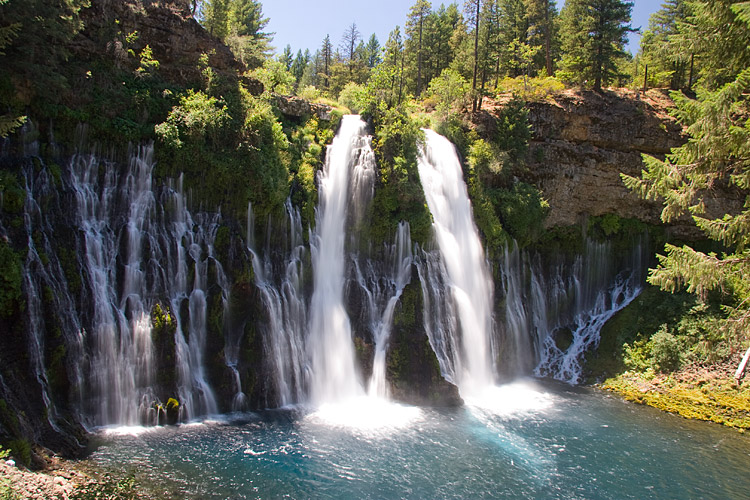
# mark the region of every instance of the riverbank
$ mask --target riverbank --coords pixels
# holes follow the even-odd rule
[[[92,500],[96,499],[119,500],[149,500],[159,498],[145,492],[132,476],[120,477],[94,469],[86,462],[71,461],[55,457],[47,457],[48,467],[43,471],[34,472],[18,467],[11,461],[0,460],[0,500],[19,500],[23,499],[40,500]]]
[[[606,380],[600,387],[620,395],[629,401],[647,405],[691,419],[709,421],[736,428],[742,432],[750,428],[750,381],[745,380],[738,385],[731,374],[731,370],[719,369],[710,370],[704,368],[690,367],[665,375],[656,375],[652,373],[639,373],[628,371]]]

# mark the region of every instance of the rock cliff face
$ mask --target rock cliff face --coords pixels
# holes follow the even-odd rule
[[[681,125],[668,113],[672,102],[662,90],[650,90],[645,93],[628,91],[606,92],[574,91],[570,90],[558,95],[549,102],[529,103],[529,120],[532,130],[527,159],[528,172],[522,177],[540,188],[551,209],[546,222],[547,227],[574,225],[587,216],[596,216],[612,213],[628,218],[635,218],[651,224],[660,224],[661,202],[643,201],[625,187],[620,177],[621,172],[635,176],[639,175],[643,167],[642,154],[663,157],[686,140]],[[742,200],[737,194],[728,190],[718,189],[706,197],[707,214],[714,217],[741,207]],[[683,217],[671,224],[672,234],[679,237],[694,238],[700,235],[689,218]]]
[[[105,54],[124,64],[127,59],[129,48],[138,54],[148,44],[153,52],[153,57],[160,62],[159,72],[165,80],[181,85],[189,86],[201,80],[200,58],[205,54],[209,57],[209,64],[215,71],[236,76],[244,71],[244,65],[234,57],[229,48],[204,30],[191,15],[191,2],[183,0],[93,0],[91,7],[82,12],[85,29],[76,39],[72,48],[78,57],[95,60]],[[262,84],[254,80],[244,82],[252,93],[259,94],[264,90]],[[137,32],[137,38],[129,46],[124,37]],[[118,30],[112,28],[116,25]]]

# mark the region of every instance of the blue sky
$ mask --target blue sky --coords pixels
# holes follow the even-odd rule
[[[264,16],[271,18],[267,30],[275,33],[272,44],[279,54],[288,43],[295,53],[299,49],[309,48],[312,53],[319,48],[324,37],[329,34],[334,47],[338,47],[345,29],[354,22],[365,40],[374,32],[382,44],[386,41],[390,31],[398,24],[403,29],[407,14],[414,0],[381,0],[377,1],[345,0],[261,0]],[[661,0],[635,0],[632,18],[632,26],[647,29],[649,16],[661,7]],[[628,48],[633,53],[637,52],[640,36],[631,33]],[[439,6],[441,2],[437,0],[432,0],[433,7]],[[565,2],[558,0],[558,9]],[[444,4],[452,3],[448,0]]]

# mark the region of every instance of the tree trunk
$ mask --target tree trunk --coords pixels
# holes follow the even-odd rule
[[[476,93],[477,87],[478,59],[478,45],[479,35],[480,19],[479,17],[481,0],[475,0],[476,2],[475,34],[474,47],[474,64],[473,71],[472,92],[473,96],[472,103],[472,112],[477,112],[477,97]]]
[[[553,72],[551,50],[551,35],[549,15],[549,3],[548,1],[545,7],[545,50],[546,66],[547,76],[549,77],[553,76]]]

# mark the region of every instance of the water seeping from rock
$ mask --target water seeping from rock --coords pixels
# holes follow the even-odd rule
[[[254,239],[254,218],[251,205],[248,206],[247,229],[247,244],[252,256],[252,262],[256,283],[267,311],[267,321],[265,325],[264,344],[269,359],[268,363],[278,405],[283,407],[305,401],[305,337],[307,333],[308,314],[306,301],[301,285],[301,277],[305,271],[304,266],[307,251],[303,241],[301,217],[298,209],[292,207],[291,201],[286,199],[285,230],[288,237],[287,249],[284,255],[282,272],[279,281],[275,281],[271,257],[270,241],[267,241],[262,258],[252,246]],[[236,396],[233,405],[238,411],[240,402]],[[270,220],[267,234],[271,234]]]
[[[404,287],[410,282],[413,258],[409,224],[403,221],[399,224],[393,245],[386,245],[386,272],[378,271],[371,261],[367,261],[366,272],[362,272],[356,261],[357,282],[365,294],[370,328],[375,346],[372,373],[368,386],[368,396],[387,399],[391,396],[386,378],[386,354],[392,327],[395,308],[402,294]]]
[[[70,393],[65,404],[71,404],[83,422],[90,426],[155,424],[159,421],[158,409],[167,395],[179,400],[181,418],[187,419],[218,412],[218,404],[204,372],[209,269],[226,313],[229,297],[229,282],[214,254],[213,244],[221,219],[219,214],[192,214],[187,210],[180,180],[158,188],[152,186],[153,145],[132,148],[125,168],[94,154],[77,153],[55,178],[41,162],[25,171],[27,197],[24,207],[25,232],[29,239],[23,287],[29,318],[29,351],[51,426],[55,427],[56,405],[49,393],[51,372],[60,386],[66,378]],[[171,389],[156,377],[157,360],[151,313],[159,302],[175,322],[173,368],[178,377]],[[44,331],[59,331],[61,335],[51,360],[45,354]],[[55,365],[63,358],[66,366]]]
[[[461,391],[462,396],[477,394],[495,383],[495,354],[492,311],[493,289],[490,273],[473,216],[459,158],[452,143],[434,131],[425,130],[426,142],[419,155],[418,168],[427,203],[434,220],[433,227],[441,258],[440,264],[432,263],[426,257],[427,265],[422,268],[440,274],[440,278],[432,277],[427,279],[430,288],[444,287],[448,290],[441,300],[451,304],[442,311],[449,316],[430,328],[431,341],[440,361],[443,372],[449,374]],[[425,298],[425,304],[435,305],[435,297]]]

